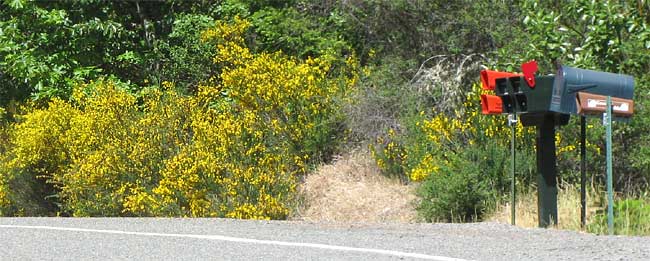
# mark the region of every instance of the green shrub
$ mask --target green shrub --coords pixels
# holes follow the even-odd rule
[[[343,29],[345,22],[342,17],[333,13],[329,16],[322,16],[312,15],[307,12],[292,7],[286,8],[279,8],[267,7],[258,11],[251,15],[250,19],[253,25],[256,36],[255,40],[260,50],[265,51],[271,51],[280,50],[284,53],[297,57],[304,58],[321,56],[325,54],[343,55],[351,53],[351,48],[347,42],[342,38]]]
[[[196,93],[199,83],[207,81],[209,77],[217,73],[218,69],[217,65],[213,63],[211,58],[214,54],[216,49],[214,45],[209,42],[201,41],[200,37],[202,32],[214,24],[214,19],[208,16],[199,14],[177,14],[173,23],[172,29],[166,41],[159,41],[156,52],[154,52],[155,58],[161,61],[159,70],[154,74],[149,75],[153,82],[162,83],[163,81],[174,82],[176,88],[186,93]]]
[[[494,202],[494,198],[497,191],[491,187],[490,180],[484,172],[482,166],[466,158],[468,150],[461,154],[450,154],[444,159],[445,163],[438,165],[437,171],[429,175],[423,182],[418,191],[418,195],[422,198],[417,209],[421,217],[428,222],[465,222],[479,220],[488,208],[488,202]]]

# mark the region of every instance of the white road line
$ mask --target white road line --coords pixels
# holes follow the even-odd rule
[[[430,260],[445,261],[467,261],[464,259],[460,259],[441,256],[436,256],[417,253],[413,253],[396,251],[379,249],[350,247],[333,245],[310,243],[304,243],[280,241],[263,240],[214,235],[182,234],[153,233],[147,232],[137,232],[114,230],[105,230],[63,227],[41,226],[7,225],[0,225],[0,228],[38,229],[45,230],[51,230],[100,233],[109,234],[134,235],[141,236],[168,237],[191,238],[224,241],[242,243],[258,244],[282,246],[316,248],[320,249],[355,252],[380,254],[401,257],[405,257]]]

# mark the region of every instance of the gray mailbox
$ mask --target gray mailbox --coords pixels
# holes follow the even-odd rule
[[[577,114],[580,110],[577,98],[578,94],[584,94],[594,100],[599,96],[604,100],[608,96],[623,100],[629,100],[631,107],[634,90],[634,77],[627,75],[604,72],[575,68],[567,66],[560,66],[554,80],[553,89],[550,104],[550,110],[556,112],[566,114]],[[627,114],[622,114],[618,116],[632,115],[631,111]]]

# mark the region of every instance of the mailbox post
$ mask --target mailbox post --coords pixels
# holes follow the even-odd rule
[[[555,139],[555,127],[568,124],[570,115],[592,116],[601,115],[609,108],[614,112],[609,115],[627,119],[633,115],[633,100],[634,80],[631,76],[560,66],[556,75],[546,76],[535,76],[537,65],[534,61],[522,65],[523,74],[505,73],[498,73],[490,71],[481,71],[481,78],[485,90],[495,90],[496,95],[482,95],[481,100],[484,114],[518,114],[522,125],[526,127],[536,127],[537,132],[536,141],[538,200],[538,223],[541,228],[558,223],[557,204],[557,175]],[[607,97],[612,97],[613,104],[611,108],[607,107]],[[583,205],[587,202],[582,198]]]
[[[557,192],[558,194],[557,183],[556,150],[555,145],[555,128],[554,119],[549,115],[545,115],[541,122],[537,127],[536,147],[537,149],[537,168],[538,176],[537,180],[538,212],[538,223],[540,227],[546,227],[553,224],[557,224],[558,219],[557,206]]]

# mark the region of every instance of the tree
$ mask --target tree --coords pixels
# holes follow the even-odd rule
[[[502,50],[500,57],[508,57],[514,65],[532,59],[539,61],[543,73],[552,73],[555,69],[551,62],[557,61],[561,63],[582,68],[633,75],[635,79],[635,89],[636,113],[630,123],[617,125],[615,129],[614,155],[621,155],[615,159],[614,170],[618,174],[616,185],[620,189],[630,192],[646,186],[650,179],[648,175],[650,168],[649,153],[650,139],[646,136],[650,129],[650,114],[643,106],[643,101],[647,100],[650,87],[650,77],[646,76],[650,68],[650,4],[646,1],[596,1],[581,0],[577,1],[558,1],[542,3],[535,1],[523,1],[521,8],[526,14],[524,21],[525,29],[529,34],[529,44],[524,47],[510,45]],[[604,143],[601,131],[595,130],[589,138],[604,152]],[[577,141],[578,131],[563,128],[562,134],[572,141]],[[597,163],[590,166],[602,166],[602,155],[596,155],[591,161]],[[578,164],[575,160],[568,164],[576,169]],[[595,167],[592,173],[602,173],[601,168]],[[512,64],[507,64],[502,67],[512,67]]]
[[[193,12],[198,15],[211,12],[213,3],[209,2],[167,1],[163,2],[141,1],[103,1],[95,0],[73,1],[52,1],[36,2],[21,0],[6,0],[1,3],[0,21],[0,82],[4,87],[0,92],[0,105],[5,105],[11,100],[21,100],[31,95],[35,100],[47,99],[51,97],[68,97],[73,85],[81,81],[95,78],[100,75],[116,75],[121,81],[146,85],[150,82],[159,80],[159,72],[163,62],[178,62],[172,59],[165,59],[156,53],[161,44],[173,30],[175,17],[184,12]]]

